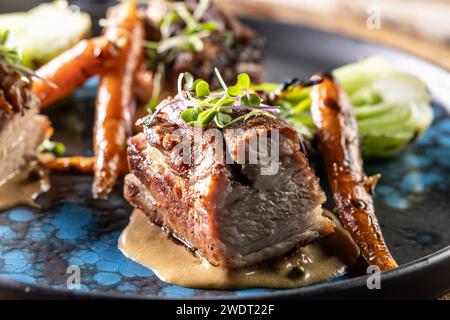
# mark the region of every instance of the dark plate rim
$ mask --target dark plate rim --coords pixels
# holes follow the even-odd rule
[[[289,289],[281,289],[278,291],[259,294],[252,294],[241,296],[220,295],[214,296],[204,296],[188,297],[192,300],[251,300],[306,298],[327,298],[336,297],[340,298],[355,297],[359,297],[352,294],[345,294],[357,288],[363,288],[364,291],[369,292],[366,286],[369,275],[362,275],[354,278],[332,282],[323,282],[304,287]],[[184,300],[183,298],[175,297],[170,298],[153,295],[119,294],[117,293],[89,292],[78,291],[53,287],[45,285],[30,284],[0,277],[0,288],[8,293],[12,293],[21,298],[47,298],[68,299],[72,298],[83,299],[132,299],[155,300]],[[385,286],[389,292],[388,297],[396,297],[395,292],[392,292],[392,285],[398,285],[395,281],[401,277],[405,278],[409,281],[419,273],[423,274],[434,273],[438,270],[445,270],[450,268],[450,245],[429,255],[400,266],[392,270],[381,272],[381,282],[382,286],[381,290],[370,290],[375,298],[381,297],[378,293],[382,294],[385,299]],[[433,298],[438,296],[446,291],[450,285],[450,274],[441,278],[435,277],[441,284],[439,290],[428,290],[424,295],[420,295],[413,294],[412,297],[429,298]],[[438,281],[431,284],[438,284]],[[416,285],[412,284],[411,289]]]
[[[240,296],[223,295],[211,296],[202,296],[188,297],[193,300],[242,300],[251,299],[262,300],[266,299],[321,298],[331,297],[338,298],[344,298],[348,297],[359,298],[366,298],[368,290],[366,286],[367,280],[370,275],[365,275],[333,282],[323,282],[304,287],[285,289],[259,294],[251,294]],[[3,292],[14,295],[12,297],[42,299],[40,298],[67,299],[73,298],[80,299],[134,299],[157,300],[185,300],[178,297],[165,297],[154,295],[145,295],[110,293],[93,291],[89,292],[78,291],[44,285],[26,283],[0,277],[0,297],[4,296]],[[450,269],[450,245],[431,254],[405,264],[393,270],[386,271],[381,273],[381,282],[386,285],[388,292],[387,296],[396,297],[394,289],[389,284],[397,285],[402,278],[410,282],[415,278],[421,278],[420,275],[429,274],[438,271]],[[435,71],[450,75],[450,71],[438,65],[427,59],[384,44],[309,26],[292,24],[275,21],[269,21],[252,17],[244,17],[248,21],[263,22],[267,24],[284,25],[318,31],[331,35],[377,46],[412,58],[426,64]],[[437,279],[431,284],[438,287],[438,289],[432,289],[428,286],[423,294],[411,292],[406,294],[406,296],[425,298],[434,298],[450,289],[450,272],[441,279]],[[386,291],[382,286],[382,290],[371,290],[373,298],[380,297],[379,293],[386,297]],[[354,295],[359,287],[359,293],[365,291],[366,295],[362,296]],[[415,289],[414,285],[408,284],[404,288]]]

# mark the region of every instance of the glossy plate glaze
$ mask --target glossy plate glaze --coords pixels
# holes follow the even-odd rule
[[[319,70],[327,70],[369,55],[381,54],[390,59],[399,67],[415,73],[429,84],[434,98],[435,121],[430,129],[418,142],[397,157],[387,160],[365,163],[368,174],[379,172],[383,175],[376,192],[376,210],[388,245],[401,267],[382,275],[382,290],[367,290],[366,276],[351,278],[347,276],[327,282],[297,289],[281,290],[252,289],[235,291],[190,289],[167,284],[161,281],[149,270],[124,257],[117,248],[118,237],[128,221],[131,209],[121,197],[121,186],[118,186],[108,201],[93,201],[90,194],[91,177],[84,175],[52,173],[51,177],[52,185],[51,191],[38,198],[41,209],[18,207],[0,213],[0,297],[75,297],[193,298],[215,298],[332,297],[435,297],[450,288],[450,196],[450,116],[446,109],[450,111],[450,77],[448,73],[422,60],[391,49],[330,33],[306,28],[252,20],[250,24],[267,38],[267,80],[280,81],[291,75],[306,77]],[[88,155],[91,149],[91,135],[95,97],[96,80],[93,79],[71,97],[48,110],[56,130],[55,140],[63,140],[70,153]],[[81,288],[76,290],[67,290],[68,270],[69,265],[79,266],[81,273]]]

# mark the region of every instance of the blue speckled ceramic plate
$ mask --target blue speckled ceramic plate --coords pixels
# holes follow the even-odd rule
[[[388,160],[366,163],[367,173],[381,172],[383,177],[376,192],[376,209],[387,243],[401,267],[384,275],[382,296],[395,296],[432,297],[450,288],[450,178],[450,117],[446,108],[450,110],[450,77],[448,73],[422,60],[400,52],[373,44],[317,30],[259,21],[249,21],[259,32],[267,37],[268,44],[266,80],[278,81],[290,75],[306,77],[319,70],[327,70],[371,54],[381,54],[394,61],[397,66],[416,74],[428,83],[433,94],[435,121],[426,134],[414,145],[397,157]],[[367,296],[373,294],[366,289],[364,277],[351,278],[347,276],[326,283],[290,290],[271,290],[259,289],[232,291],[196,290],[167,284],[161,281],[151,271],[124,257],[117,248],[117,241],[120,233],[127,223],[131,210],[120,195],[122,186],[118,186],[108,201],[95,201],[90,198],[91,177],[84,175],[52,173],[52,190],[38,198],[41,209],[19,207],[0,213],[0,296],[32,294],[40,296],[82,296],[168,298],[226,297],[227,299],[243,297],[300,297]],[[89,154],[95,94],[95,78],[68,99],[48,110],[56,130],[56,140],[63,140],[71,154]],[[66,288],[68,265],[79,265],[81,270],[81,289],[71,291]]]

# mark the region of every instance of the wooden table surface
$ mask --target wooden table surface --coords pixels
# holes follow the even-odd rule
[[[293,24],[307,25],[328,31],[336,32],[363,39],[380,43],[406,51],[424,58],[450,71],[450,44],[449,39],[438,41],[419,36],[417,32],[409,32],[397,24],[392,22],[388,23],[383,21],[383,12],[388,10],[381,7],[381,28],[370,30],[367,26],[367,12],[357,12],[348,9],[348,1],[340,0],[347,6],[333,6],[333,9],[327,10],[312,6],[306,8],[299,5],[306,2],[293,0],[286,1],[268,0],[214,0],[218,4],[232,13],[270,19]],[[446,24],[439,27],[450,30],[450,16],[449,14]],[[444,7],[450,13],[450,4]],[[443,10],[436,6],[436,11]],[[431,15],[428,20],[434,20]]]
[[[334,12],[306,9],[296,4],[295,0],[289,1],[249,0],[214,0],[217,4],[235,14],[270,19],[287,23],[311,26],[320,29],[344,34],[358,38],[380,43],[406,51],[426,59],[450,71],[450,47],[449,43],[441,42],[435,40],[431,40],[406,31],[402,28],[396,28],[391,25],[382,24],[381,29],[369,30],[367,27],[367,16],[355,16],[353,12],[339,8],[333,8]],[[443,300],[450,300],[450,291],[439,299]],[[444,28],[449,27],[448,23]]]

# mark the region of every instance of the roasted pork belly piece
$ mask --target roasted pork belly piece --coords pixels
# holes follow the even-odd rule
[[[19,113],[9,114],[0,111],[0,185],[5,181],[16,174],[18,170],[31,161],[36,159],[36,151],[39,145],[43,142],[50,127],[50,123],[47,117],[42,115],[37,115],[38,109],[32,108],[25,111],[23,115]]]
[[[14,68],[7,64],[4,60],[0,59],[0,185],[16,174],[18,170],[24,166],[36,156],[36,150],[45,138],[50,127],[50,123],[46,116],[38,115],[39,108],[38,101],[31,91],[30,82],[25,79],[23,75]]]
[[[164,66],[162,89],[162,96],[170,96],[176,91],[177,75],[183,72],[189,72],[197,79],[204,79],[215,89],[220,87],[220,82],[214,77],[214,67],[220,69],[225,83],[233,83],[237,74],[246,73],[250,76],[254,83],[262,82],[263,64],[264,39],[256,34],[252,29],[227,12],[220,9],[212,1],[199,19],[203,23],[214,23],[216,30],[206,37],[202,37],[202,49],[198,51],[178,48],[176,52],[167,51],[167,55],[162,54],[158,55],[146,53],[146,66],[139,69],[136,75],[136,81],[135,92],[140,101],[146,103],[150,100],[156,76],[157,65],[162,62]],[[152,1],[146,11],[147,33],[147,40],[157,42],[161,40],[161,34],[159,21],[169,14],[167,4],[172,1]],[[170,35],[173,39],[184,35],[184,26],[182,18],[170,27]],[[193,14],[198,7],[199,0],[188,0],[184,2]]]
[[[287,253],[295,248],[333,232],[333,227],[329,220],[322,216],[322,204],[325,200],[325,196],[314,173],[301,149],[299,139],[293,128],[280,119],[259,115],[225,130],[220,131],[221,135],[206,135],[207,128],[195,129],[180,119],[180,114],[185,108],[181,100],[169,99],[162,102],[160,110],[154,117],[150,125],[144,126],[144,131],[129,139],[128,158],[130,172],[125,181],[125,197],[133,206],[142,210],[152,222],[162,226],[196,249],[213,265],[234,268],[255,264]],[[258,147],[256,151],[249,147],[253,137],[266,136],[269,144],[275,144],[274,131],[278,132],[279,157],[276,162],[277,170],[269,174],[261,174],[269,166],[263,161],[251,164],[249,160],[240,159],[242,147],[250,154],[250,150],[263,158]],[[203,132],[199,140],[195,140],[196,129]],[[186,161],[186,149],[190,151]],[[216,150],[223,150],[222,154]]]

